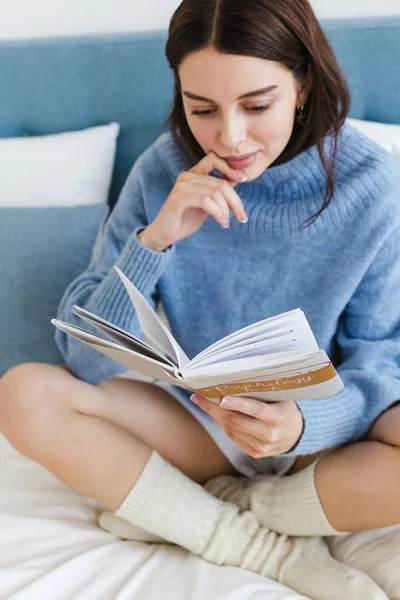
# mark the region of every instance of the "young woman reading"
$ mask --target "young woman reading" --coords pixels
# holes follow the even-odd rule
[[[118,265],[154,307],[161,300],[174,335],[189,357],[230,333],[254,322],[299,307],[304,310],[320,346],[330,354],[346,387],[335,396],[318,400],[267,404],[252,398],[225,399],[219,406],[174,387],[119,378],[123,367],[57,329],[56,338],[67,366],[26,364],[10,370],[0,382],[0,428],[19,451],[45,466],[60,479],[108,509],[100,517],[100,525],[126,539],[168,540],[218,564],[236,565],[266,575],[314,599],[375,599],[387,597],[366,574],[333,560],[322,537],[382,527],[400,523],[400,367],[400,166],[391,156],[344,123],[349,110],[349,90],[330,47],[307,0],[184,0],[172,18],[166,52],[176,80],[169,132],[161,136],[136,162],[102,233],[102,240],[86,271],[67,287],[57,317],[81,325],[69,309],[77,304],[140,336],[138,322],[113,265]]]

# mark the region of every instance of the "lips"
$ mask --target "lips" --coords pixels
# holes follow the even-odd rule
[[[258,150],[257,152],[250,154],[244,155],[241,157],[236,159],[231,157],[225,158],[226,162],[234,169],[238,169],[239,170],[250,167],[254,162],[258,154]]]

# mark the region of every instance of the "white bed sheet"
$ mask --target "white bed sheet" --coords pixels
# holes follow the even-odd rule
[[[214,566],[174,545],[151,545],[122,541],[98,527],[95,522],[101,508],[95,503],[76,493],[41,466],[17,453],[0,434],[0,600],[152,600],[202,600],[210,598],[214,600],[298,600],[303,597],[275,582],[238,568]],[[362,568],[368,567],[392,600],[400,600],[400,526],[384,530],[332,539],[332,548],[337,557]]]
[[[210,598],[214,600],[298,600],[302,597],[282,585],[238,568],[214,566],[176,546],[168,545],[152,545],[123,541],[99,528],[95,522],[101,508],[89,499],[76,493],[41,466],[17,453],[0,434],[0,599],[25,600],[160,600],[202,600]]]

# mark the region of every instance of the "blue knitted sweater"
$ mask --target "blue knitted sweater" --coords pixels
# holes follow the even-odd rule
[[[292,455],[305,455],[362,437],[380,413],[400,398],[400,162],[347,124],[341,131],[337,161],[337,180],[333,201],[312,226],[300,231],[299,224],[320,209],[326,186],[326,177],[315,146],[284,164],[266,169],[257,179],[236,186],[250,220],[244,225],[232,217],[230,229],[222,229],[211,216],[197,232],[162,252],[151,251],[138,241],[137,232],[154,220],[173,187],[179,173],[192,167],[189,160],[175,144],[170,133],[164,134],[137,160],[128,177],[117,204],[104,226],[87,270],[69,285],[60,304],[58,318],[82,326],[82,321],[69,310],[74,303],[140,336],[137,317],[113,265],[118,265],[154,307],[161,300],[174,337],[190,358],[221,338],[256,321],[300,307],[305,313],[319,345],[331,357],[345,385],[343,390],[330,398],[297,402],[305,421],[304,432]],[[56,341],[71,371],[86,382],[96,383],[123,372],[125,368],[86,345],[56,329]],[[325,139],[325,147],[330,150],[330,136]]]

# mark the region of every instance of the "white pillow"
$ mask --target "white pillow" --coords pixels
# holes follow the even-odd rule
[[[348,118],[347,121],[350,125],[354,127],[363,133],[373,141],[400,159],[400,125],[387,124],[376,122],[359,120]]]
[[[114,165],[117,138],[120,130],[119,123],[113,123],[103,126],[97,126],[82,130],[42,136],[0,139],[0,207],[28,206],[32,207],[89,205],[107,203]]]

